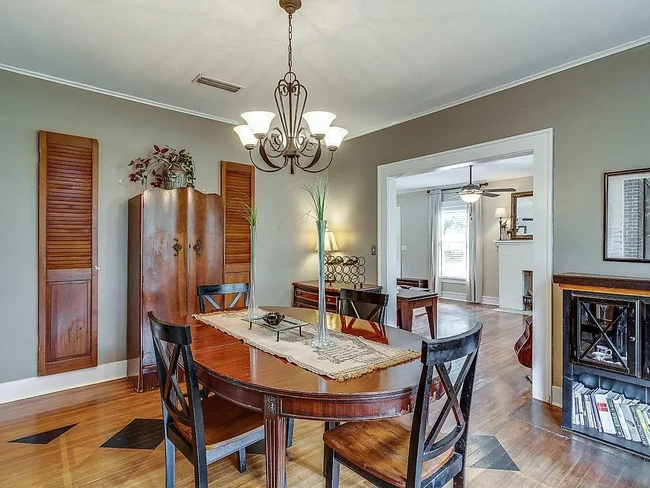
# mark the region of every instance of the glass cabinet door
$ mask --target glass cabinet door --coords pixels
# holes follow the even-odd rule
[[[628,300],[612,300],[577,296],[577,309],[576,340],[574,346],[575,360],[606,369],[617,371],[625,374],[636,375],[636,328],[637,302]]]

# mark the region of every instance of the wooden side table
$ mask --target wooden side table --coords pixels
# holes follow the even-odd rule
[[[431,338],[436,338],[437,306],[438,294],[428,291],[420,291],[404,289],[399,289],[397,299],[398,314],[397,319],[398,327],[410,332],[412,329],[413,311],[417,308],[425,308],[427,315]]]
[[[317,310],[318,306],[318,280],[311,281],[293,282],[293,295],[292,306],[295,307]],[[332,313],[336,313],[338,300],[341,289],[355,289],[361,291],[375,292],[380,293],[383,287],[373,284],[363,284],[363,288],[354,288],[354,284],[334,283],[326,282],[326,310]]]

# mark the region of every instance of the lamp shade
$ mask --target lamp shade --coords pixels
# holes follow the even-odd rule
[[[481,192],[463,192],[465,193],[460,193],[460,195],[461,199],[467,203],[473,203],[477,201],[481,196]]]
[[[502,219],[507,217],[507,210],[504,208],[500,207],[495,210],[495,212],[494,217],[498,219]]]
[[[251,112],[246,112],[241,115],[248,125],[256,138],[261,139],[265,137],[269,130],[271,122],[275,118],[275,114],[273,112],[261,111],[249,111]]]
[[[325,247],[324,252],[336,252],[340,250],[335,238],[333,232],[328,230],[325,233],[324,239]],[[318,242],[315,247],[315,251],[318,251]]]
[[[250,150],[254,148],[257,143],[257,139],[251,129],[249,125],[241,125],[234,127],[234,130],[240,138],[241,142],[246,149]]]
[[[325,143],[329,150],[333,151],[338,149],[341,145],[342,141],[346,136],[348,134],[348,130],[338,127],[330,127],[325,138]]]
[[[332,123],[336,117],[336,115],[332,113],[323,111],[312,111],[303,114],[303,117],[306,121],[313,136],[318,139],[322,139],[327,135]]]

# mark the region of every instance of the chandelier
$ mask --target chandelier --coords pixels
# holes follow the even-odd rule
[[[325,170],[331,165],[335,151],[339,148],[343,139],[349,133],[346,129],[330,126],[336,117],[333,113],[321,111],[303,112],[306,106],[308,93],[306,87],[299,82],[292,68],[292,16],[302,5],[301,0],[279,0],[280,7],[288,13],[288,71],[278,83],[274,93],[274,97],[279,116],[279,124],[271,128],[271,124],[276,117],[276,113],[264,111],[252,111],[241,114],[246,123],[234,128],[244,146],[249,152],[251,162],[258,169],[265,172],[276,172],[289,165],[291,174],[295,174],[295,167],[311,173],[317,173]],[[254,152],[258,152],[261,159],[266,165],[265,168],[255,161]],[[318,165],[322,158],[324,163]]]

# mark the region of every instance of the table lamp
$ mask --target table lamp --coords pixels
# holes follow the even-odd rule
[[[500,235],[498,240],[506,240],[507,213],[507,209],[500,207],[495,210],[495,218],[499,219]]]
[[[334,235],[332,231],[326,230],[324,238],[325,243],[325,247],[324,252],[336,252],[340,251],[339,247],[337,243]],[[318,242],[315,247],[315,251],[318,251]]]

